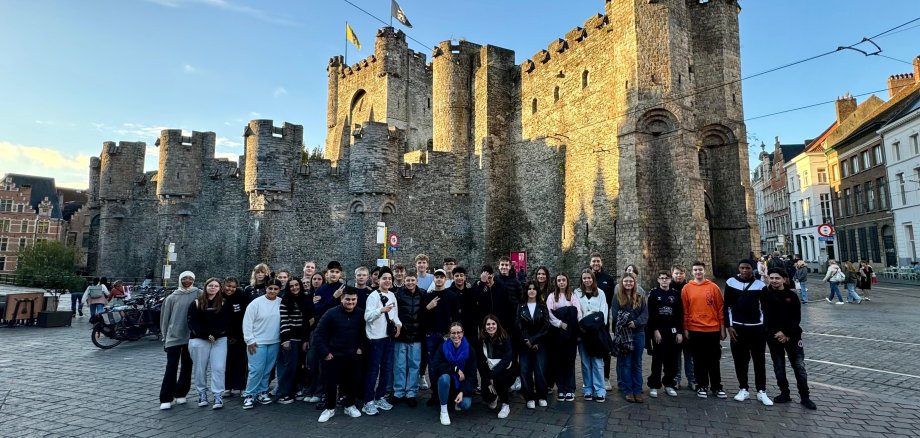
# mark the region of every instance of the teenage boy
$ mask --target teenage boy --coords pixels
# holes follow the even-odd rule
[[[450,324],[460,320],[460,307],[458,297],[452,291],[445,288],[446,278],[446,272],[442,269],[438,269],[433,276],[434,280],[434,290],[424,295],[422,299],[422,319],[425,332],[425,351],[428,356],[429,363],[437,350],[444,341],[449,332]],[[434,406],[438,401],[437,395],[433,394],[428,404]]]
[[[393,339],[388,333],[388,326],[393,323],[396,327],[395,337],[399,336],[402,324],[399,317],[396,297],[391,290],[393,278],[391,270],[386,266],[379,270],[378,281],[378,288],[368,298],[367,305],[364,315],[366,323],[367,347],[367,358],[368,364],[365,375],[364,396],[365,404],[363,408],[364,413],[372,416],[378,414],[378,409],[389,411],[393,407],[384,397],[393,374],[394,348]]]
[[[417,406],[416,398],[419,388],[420,367],[424,334],[421,323],[422,309],[422,297],[425,292],[417,287],[417,279],[413,272],[404,276],[405,285],[396,291],[396,300],[400,319],[403,325],[399,335],[396,339],[395,348],[393,396],[396,403],[405,400],[409,406],[413,408]]]
[[[406,270],[403,264],[395,264],[392,270],[394,278],[393,288],[397,290],[404,287],[404,283],[406,275]]]
[[[464,328],[470,333],[478,333],[476,328],[482,322],[479,318],[478,297],[476,292],[467,282],[466,276],[467,272],[463,266],[454,268],[453,273],[453,283],[450,288],[456,295],[460,303],[460,320]],[[471,335],[467,340],[473,343],[475,336]]]
[[[429,257],[424,254],[418,254],[415,258],[416,274],[418,287],[424,290],[429,290],[434,280],[434,276],[428,272],[429,264]]]
[[[315,292],[314,299],[315,320],[319,321],[328,310],[338,305],[340,299],[346,290],[346,284],[341,281],[342,265],[337,261],[330,261],[327,266],[326,275],[326,283]],[[356,301],[357,299],[357,291],[354,291]]]
[[[808,409],[815,410],[817,405],[810,399],[804,360],[804,349],[802,340],[801,315],[801,305],[795,291],[788,286],[788,273],[782,269],[770,269],[768,273],[769,285],[764,303],[764,313],[769,347],[780,395],[772,399],[776,403],[786,403],[791,401],[789,385],[785,369],[785,360],[787,356],[793,369],[800,398],[800,403]]]
[[[615,295],[616,284],[616,280],[603,270],[603,262],[600,253],[595,252],[590,255],[589,266],[595,275],[597,287],[604,292],[607,307],[610,308],[612,304],[612,300]],[[610,383],[611,365],[611,359],[610,355],[605,355],[603,359],[604,363],[605,390],[609,391],[613,388]]]
[[[517,308],[521,297],[522,285],[517,279],[516,274],[512,272],[512,266],[510,258],[502,255],[499,259],[499,280],[506,290],[508,295],[510,308],[512,313],[504,315],[504,319],[498,315],[501,323],[503,327],[507,327],[512,338],[512,363],[517,366],[518,356],[518,348],[521,342],[518,338],[517,333],[509,328],[516,324]],[[521,384],[519,376],[513,383],[510,389],[512,391],[516,391],[520,390]]]
[[[680,347],[683,341],[683,307],[680,293],[671,286],[671,277],[668,271],[660,271],[657,278],[659,286],[649,292],[648,303],[649,315],[648,326],[652,336],[651,344],[652,356],[651,373],[648,378],[649,394],[653,398],[658,396],[658,390],[664,385],[666,393],[670,396],[677,396],[675,377],[677,373]],[[665,375],[662,380],[662,367]]]
[[[309,285],[309,282],[313,275],[316,271],[316,264],[314,260],[309,260],[304,263],[303,270],[303,276],[302,278],[306,285]]]
[[[675,377],[675,389],[679,389],[681,378],[681,371],[683,370],[687,378],[687,388],[692,390],[696,388],[696,383],[693,365],[693,359],[689,344],[686,340],[679,346],[679,350],[677,366],[677,373]],[[671,286],[680,293],[686,284],[686,269],[680,265],[674,265],[671,269]]]
[[[475,288],[478,297],[479,317],[476,326],[477,328],[488,314],[492,314],[496,316],[503,327],[513,327],[516,321],[517,300],[512,300],[511,294],[504,286],[504,284],[496,280],[495,274],[493,268],[489,265],[484,265],[481,269],[480,279]],[[475,331],[467,330],[469,338],[477,337]]]
[[[358,308],[366,309],[368,296],[370,295],[373,290],[368,283],[371,279],[370,272],[367,267],[361,266],[354,270],[355,279],[355,284],[354,288],[358,297]]]
[[[453,282],[452,277],[452,273],[456,266],[456,259],[450,257],[444,258],[443,269],[447,275],[447,279],[445,283],[445,288],[450,288]],[[433,283],[426,291],[430,292],[434,289]]]
[[[684,286],[681,294],[684,311],[684,338],[690,345],[693,357],[698,397],[703,398],[708,397],[708,388],[720,398],[728,397],[722,386],[720,370],[721,342],[726,336],[723,315],[723,297],[720,289],[716,284],[705,278],[705,263],[698,261],[692,265],[693,280]]]
[[[318,422],[325,422],[335,415],[335,405],[337,389],[341,388],[343,399],[344,413],[353,418],[361,417],[361,412],[355,407],[355,399],[361,386],[359,383],[362,379],[361,368],[363,349],[366,343],[365,318],[361,311],[356,311],[358,298],[355,290],[343,290],[342,305],[334,307],[324,314],[320,320],[314,333],[314,347],[322,360],[322,373],[324,380],[326,406],[319,418]]]
[[[730,339],[730,343],[736,374],[739,384],[739,393],[733,398],[737,401],[744,401],[749,397],[748,372],[748,364],[753,361],[757,399],[767,406],[774,405],[766,393],[765,357],[766,347],[766,331],[763,315],[763,303],[766,285],[754,277],[754,269],[757,263],[750,260],[741,260],[738,264],[738,274],[727,280],[724,299],[724,320]]]

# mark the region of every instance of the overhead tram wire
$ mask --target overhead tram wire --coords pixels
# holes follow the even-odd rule
[[[373,18],[387,26],[390,26],[390,23],[384,20],[364,9],[349,0],[342,0],[346,3],[352,6],[367,15]],[[407,38],[428,49],[433,48],[435,45],[429,45],[422,42],[410,36],[407,32],[403,31]]]

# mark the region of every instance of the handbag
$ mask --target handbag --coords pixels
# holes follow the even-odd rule
[[[871,276],[871,283],[873,284],[877,284],[878,282],[878,281],[877,277],[875,273],[872,273]]]
[[[396,325],[389,317],[388,312],[384,312],[384,316],[386,321],[386,333],[387,337],[394,338],[396,337],[397,329]],[[388,298],[381,294],[380,298],[381,302],[384,306],[387,304]]]
[[[839,270],[829,279],[833,282],[837,282],[838,283],[842,282],[846,280],[846,275],[841,271],[843,270]]]

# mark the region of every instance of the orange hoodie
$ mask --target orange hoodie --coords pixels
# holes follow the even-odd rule
[[[723,299],[722,292],[716,284],[709,280],[705,280],[699,284],[692,280],[683,287],[681,294],[684,310],[684,328],[689,331],[712,332],[719,332],[723,324]]]

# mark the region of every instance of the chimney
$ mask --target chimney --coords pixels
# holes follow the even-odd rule
[[[856,99],[847,93],[842,97],[838,97],[835,104],[836,107],[837,123],[840,124],[848,117],[856,111],[857,106]],[[891,83],[889,78],[889,84]]]
[[[888,94],[889,98],[895,96],[915,83],[915,73],[905,73],[903,74],[897,74],[889,76],[887,83],[888,85]],[[918,63],[915,59],[914,66],[915,71],[918,67]]]

